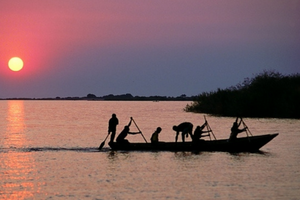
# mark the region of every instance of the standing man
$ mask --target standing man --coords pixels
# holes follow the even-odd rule
[[[190,135],[192,139],[192,136],[193,124],[189,122],[184,122],[182,123],[177,126],[173,126],[173,130],[177,132],[176,133],[175,142],[177,142],[179,133],[182,132],[182,141],[185,142],[185,135],[187,138],[189,134]]]
[[[112,143],[114,140],[116,132],[116,126],[117,126],[119,122],[117,116],[116,118],[116,114],[112,114],[112,118],[109,120],[108,133],[109,134],[111,133],[110,143]]]

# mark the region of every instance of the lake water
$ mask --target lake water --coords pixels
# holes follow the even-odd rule
[[[107,135],[107,125],[112,113],[116,113],[119,120],[117,135],[129,121],[132,116],[148,142],[151,135],[157,126],[162,126],[162,131],[159,137],[160,141],[174,141],[175,134],[171,127],[184,121],[189,121],[195,125],[201,125],[204,121],[203,114],[186,113],[182,110],[188,102],[140,102],[86,101],[0,101],[1,108],[0,117],[0,199],[232,199],[299,199],[300,193],[300,121],[292,119],[244,119],[253,135],[272,133],[280,133],[277,137],[261,149],[262,153],[243,153],[233,154],[222,152],[203,152],[199,153],[183,152],[120,152],[110,151],[107,142],[100,153],[97,148]],[[234,118],[206,116],[211,128],[218,139],[228,138]],[[144,142],[141,135],[127,136],[128,141]],[[136,127],[132,123],[130,131],[136,131]]]

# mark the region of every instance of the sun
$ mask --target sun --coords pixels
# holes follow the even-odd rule
[[[17,57],[14,57],[10,59],[8,63],[9,68],[13,71],[20,71],[23,67],[23,62],[21,58]]]

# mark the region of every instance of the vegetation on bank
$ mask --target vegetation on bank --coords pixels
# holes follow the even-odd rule
[[[226,116],[257,117],[280,118],[300,118],[300,74],[296,74],[285,76],[277,72],[269,71],[265,71],[252,78],[246,78],[243,83],[236,86],[225,89],[218,89],[217,91],[209,92],[205,92],[197,96],[191,104],[189,104],[185,107],[185,111],[190,112],[206,113],[215,115]]]
[[[81,97],[60,97],[50,98],[52,97],[46,98],[10,98],[0,99],[1,100],[75,100],[104,101],[154,101],[191,101],[195,98],[192,96],[187,96],[184,94],[181,95],[176,97],[158,96],[159,95],[153,96],[134,96],[129,93],[126,94],[116,95],[111,94],[99,97],[93,94],[89,93],[87,96]]]

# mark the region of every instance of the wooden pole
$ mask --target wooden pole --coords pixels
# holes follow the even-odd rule
[[[217,140],[213,132],[206,119],[206,117],[204,114],[205,123],[206,121],[208,132],[209,130],[212,134],[215,140]]]
[[[134,119],[131,117],[132,120],[137,128],[141,134],[146,143],[148,143],[141,131],[137,125]]]

